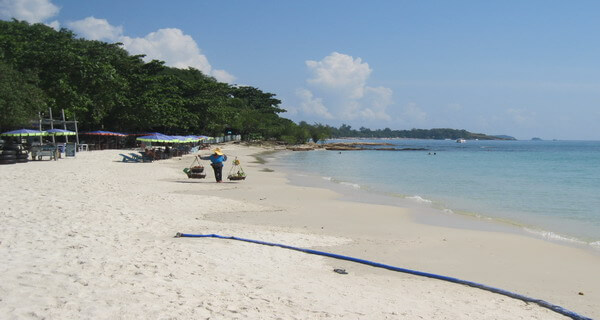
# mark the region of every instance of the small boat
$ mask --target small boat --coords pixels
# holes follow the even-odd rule
[[[461,138],[460,138],[455,141],[458,143],[466,143],[466,140]]]

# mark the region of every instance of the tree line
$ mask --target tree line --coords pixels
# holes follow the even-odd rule
[[[373,130],[363,127],[359,128],[358,130],[354,129],[349,125],[344,124],[337,128],[330,127],[325,129],[330,132],[330,136],[336,138],[348,137],[363,138],[395,138],[418,139],[450,139],[454,140],[459,139],[499,140],[516,140],[512,137],[506,136],[492,136],[480,133],[473,133],[463,129],[462,130],[446,128],[422,129],[400,130],[393,130],[389,128]]]
[[[45,112],[50,108],[58,110],[65,109],[66,118],[78,120],[80,130],[109,130],[129,132],[151,132],[158,131],[168,134],[204,134],[219,136],[228,131],[238,133],[249,139],[277,139],[296,142],[307,133],[293,121],[278,116],[286,110],[280,108],[281,101],[275,95],[250,86],[238,86],[222,83],[194,68],[180,69],[165,66],[164,62],[156,60],[144,63],[142,55],[130,55],[119,42],[114,44],[77,38],[73,32],[64,28],[57,31],[45,25],[14,20],[0,22],[0,128],[6,130],[29,125],[38,118],[38,112]]]
[[[73,32],[65,28],[58,31],[45,25],[14,20],[0,22],[0,131],[29,126],[37,121],[39,112],[45,112],[50,108],[57,110],[63,109],[68,119],[77,119],[81,131],[100,129],[125,132],[162,132],[168,134],[205,134],[220,137],[225,131],[240,134],[247,140],[278,140],[290,143],[303,143],[309,140],[317,141],[332,137],[360,137],[371,138],[394,137],[439,139],[444,138],[469,138],[473,135],[463,130],[442,129],[422,130],[372,130],[364,128],[356,130],[345,124],[337,128],[317,123],[311,125],[303,121],[298,124],[278,115],[286,111],[280,107],[281,102],[275,95],[251,86],[238,86],[222,83],[194,68],[181,69],[165,66],[164,62],[156,60],[144,63],[144,55],[131,55],[118,43],[109,43],[77,38]]]

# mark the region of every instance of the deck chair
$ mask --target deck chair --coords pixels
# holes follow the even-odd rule
[[[137,160],[144,162],[151,162],[155,159],[153,159],[151,157],[137,153],[130,153],[131,157]]]
[[[140,160],[134,158],[127,155],[122,154],[118,154],[123,157],[122,160],[122,162],[140,162]]]

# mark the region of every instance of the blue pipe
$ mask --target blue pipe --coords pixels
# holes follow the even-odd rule
[[[350,261],[376,267],[404,273],[452,282],[469,286],[492,292],[530,303],[534,303],[540,306],[548,309],[576,320],[593,320],[593,319],[583,316],[562,307],[550,303],[540,299],[536,299],[512,292],[478,283],[445,276],[398,267],[342,255],[320,251],[295,247],[283,244],[274,243],[242,238],[231,236],[223,236],[215,234],[189,234],[177,233],[175,237],[212,238],[235,240],[258,244],[278,247],[316,255],[324,256],[342,260]]]

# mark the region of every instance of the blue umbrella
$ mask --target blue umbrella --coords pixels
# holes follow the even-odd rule
[[[176,139],[170,136],[159,133],[154,133],[152,134],[136,138],[136,140],[140,141],[149,142],[176,142]]]
[[[56,129],[50,129],[45,131],[46,133],[55,135],[59,136],[68,135],[73,135],[77,134],[75,132],[63,129],[59,129],[55,128]]]
[[[92,135],[109,136],[126,136],[126,134],[114,132],[98,130],[97,131],[93,131],[85,133],[82,134]]]
[[[48,134],[45,132],[36,130],[26,129],[18,129],[20,130],[16,130],[5,132],[1,134],[0,135],[5,136],[42,136]]]
[[[173,142],[181,143],[185,143],[192,142],[192,139],[188,136],[171,136],[177,140]]]
[[[193,135],[189,135],[185,137],[192,142],[197,142],[203,139],[203,138],[198,137],[198,136]]]

